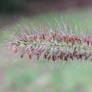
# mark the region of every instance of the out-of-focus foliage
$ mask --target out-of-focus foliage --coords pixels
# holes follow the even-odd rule
[[[27,0],[0,0],[0,11],[4,11],[7,12],[5,11],[10,12],[18,10],[24,10],[26,8],[27,4]]]
[[[0,11],[6,11],[4,12],[9,11],[7,12],[22,10],[26,10],[29,4],[32,3],[37,3],[39,6],[39,3],[42,3],[42,6],[45,1],[46,3],[45,2],[46,7],[48,7],[48,3],[50,3],[50,5],[53,5],[53,3],[57,3],[55,4],[56,6],[58,2],[61,6],[66,7],[77,7],[88,6],[92,5],[92,1],[90,0],[0,0]],[[35,7],[36,9],[36,6]]]
[[[67,64],[63,61],[58,61],[54,63],[50,61],[45,61],[41,58],[39,61],[34,58],[34,59],[30,61],[30,60],[26,58],[26,57],[22,59],[16,58],[16,56],[13,56],[11,52],[7,51],[6,43],[7,43],[12,39],[13,35],[20,31],[25,31],[25,29],[29,31],[33,31],[38,30],[36,31],[42,30],[42,24],[45,30],[46,29],[50,28],[48,26],[52,27],[52,29],[58,29],[62,28],[62,31],[67,32],[69,32],[69,28],[72,35],[72,33],[73,32],[74,33],[77,35],[81,32],[85,34],[88,34],[92,36],[92,11],[85,10],[85,12],[83,11],[76,12],[76,11],[71,13],[71,12],[60,14],[55,13],[45,14],[40,14],[39,16],[35,16],[31,18],[29,17],[24,17],[15,23],[11,23],[14,25],[10,25],[7,27],[5,27],[0,30],[0,74],[0,92],[92,92],[92,62],[90,61],[86,62],[81,60],[76,60],[72,61],[70,60]]]

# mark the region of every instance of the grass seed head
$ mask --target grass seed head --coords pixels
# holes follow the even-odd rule
[[[31,34],[21,33],[20,37],[14,36],[14,41],[10,44],[8,45],[8,49],[12,51],[12,52],[16,54],[16,53],[20,51],[20,57],[23,58],[26,53],[31,60],[33,56],[36,56],[38,61],[38,58],[39,60],[42,55],[44,60],[45,59],[55,61],[59,59],[59,60],[63,60],[68,61],[70,59],[74,60],[75,59],[81,59],[88,60],[90,56],[91,57],[92,57],[92,53],[90,53],[92,50],[92,38],[90,37],[82,37],[75,35],[67,34],[63,34],[60,32],[38,32],[40,33]]]

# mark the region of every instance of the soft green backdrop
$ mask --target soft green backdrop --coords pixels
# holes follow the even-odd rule
[[[66,65],[65,61],[57,61],[55,62],[43,60],[42,58],[38,61],[34,58],[33,60],[29,60],[26,55],[25,58],[21,59],[17,56],[12,55],[12,53],[11,52],[7,50],[7,46],[8,42],[12,40],[14,34],[15,34],[20,31],[32,31],[36,32],[41,30],[41,28],[44,28],[50,30],[50,28],[54,29],[55,30],[61,31],[60,28],[61,28],[63,32],[72,32],[76,34],[82,33],[92,35],[92,16],[91,12],[85,11],[87,12],[81,11],[77,12],[73,12],[75,13],[70,12],[66,13],[58,13],[42,14],[37,16],[31,17],[24,17],[15,23],[9,26],[3,27],[5,28],[0,29],[1,33],[0,31],[0,88],[1,92],[91,92],[92,90],[92,62],[90,61],[84,61],[78,60],[80,61],[75,60],[73,61],[69,61]]]

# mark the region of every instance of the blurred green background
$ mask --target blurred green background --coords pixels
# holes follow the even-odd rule
[[[59,28],[62,28],[62,31],[66,32],[70,32],[71,30],[76,34],[83,32],[84,34],[88,33],[90,36],[92,32],[91,29],[92,29],[92,25],[91,27],[92,21],[91,12],[86,12],[88,11],[80,13],[79,12],[75,13],[75,14],[71,12],[72,13],[64,13],[56,14],[58,13],[42,14],[38,15],[31,18],[29,17],[24,17],[15,23],[11,26],[8,26],[0,29],[0,73],[0,88],[1,92],[45,92],[57,92],[55,91],[62,92],[91,92],[92,90],[92,62],[90,61],[84,61],[78,60],[70,61],[67,63],[64,62],[66,61],[57,61],[55,62],[43,60],[42,57],[39,61],[34,58],[33,60],[29,60],[26,55],[24,59],[20,59],[18,56],[12,55],[12,54],[7,48],[7,43],[12,40],[14,34],[15,34],[20,31],[39,31],[43,28],[50,30],[51,27],[53,30],[58,29],[56,30],[61,31]]]

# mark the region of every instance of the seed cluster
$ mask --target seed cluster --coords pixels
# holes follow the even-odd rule
[[[21,33],[20,36],[16,36],[14,37],[14,41],[9,44],[8,47],[12,52],[16,54],[17,52],[22,59],[26,53],[27,54],[30,60],[31,59],[33,58],[31,57],[36,57],[37,59],[37,60],[41,58],[39,57],[43,57],[44,59],[56,61],[57,60],[63,60],[68,61],[70,59],[75,60],[73,59],[78,59],[87,60],[92,58],[92,38],[88,36],[79,36],[72,34],[65,34],[61,32],[41,32],[33,34]]]

